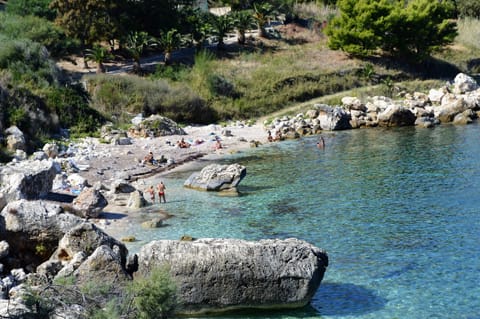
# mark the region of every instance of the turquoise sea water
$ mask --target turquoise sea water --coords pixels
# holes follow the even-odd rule
[[[180,172],[161,178],[167,184],[167,204],[154,206],[175,215],[162,228],[144,231],[134,223],[125,232],[142,240],[128,247],[133,251],[146,242],[156,239],[177,239],[184,235],[196,237],[229,237],[249,239],[298,237],[327,250],[331,262],[325,277],[310,306],[294,311],[245,313],[225,316],[220,318],[326,318],[469,318],[480,318],[480,124],[467,126],[442,126],[431,129],[410,128],[390,129],[368,129],[325,133],[326,147],[323,151],[316,148],[316,137],[272,144],[229,158],[226,162],[237,162],[247,167],[247,175],[240,185],[241,197],[224,197],[217,194],[184,189],[182,185],[191,172]],[[138,213],[139,218],[148,218],[148,213]]]

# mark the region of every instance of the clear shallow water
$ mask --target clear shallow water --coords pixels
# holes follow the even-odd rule
[[[196,237],[231,237],[249,239],[298,237],[327,250],[331,262],[325,277],[310,306],[296,311],[243,313],[220,318],[326,318],[480,318],[480,125],[465,126],[443,126],[432,129],[403,128],[386,130],[378,129],[355,130],[325,134],[326,146],[324,150],[316,149],[316,137],[270,145],[227,159],[247,166],[247,176],[240,185],[241,197],[223,197],[216,194],[184,189],[182,185],[191,172],[179,172],[162,179],[167,185],[167,204],[155,206],[175,215],[160,229],[144,230],[134,224],[124,232],[143,240],[128,247],[133,251],[146,242],[158,239],[177,239],[184,235]],[[144,212],[139,218],[149,218]]]

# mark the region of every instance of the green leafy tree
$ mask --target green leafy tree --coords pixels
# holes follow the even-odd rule
[[[217,49],[222,50],[223,50],[225,46],[224,39],[228,32],[232,31],[234,26],[232,17],[229,15],[225,15],[221,16],[215,16],[212,20],[212,30],[214,35],[218,38]]]
[[[18,15],[22,16],[33,15],[38,17],[45,18],[52,21],[56,18],[56,11],[49,7],[51,0],[10,0],[7,2],[6,11],[9,13]]]
[[[250,10],[244,10],[240,11],[234,12],[234,25],[237,30],[237,40],[239,44],[245,44],[245,38],[246,40],[245,34],[247,30],[251,29],[254,23],[254,21],[252,13]]]
[[[265,26],[268,22],[269,20],[272,16],[274,7],[269,3],[264,3],[262,4],[254,4],[253,7],[254,11],[253,13],[253,17],[257,25],[258,30],[259,34],[259,37],[267,37],[267,32],[266,34]]]
[[[181,30],[182,33],[190,35],[198,51],[202,48],[203,44],[208,37],[212,32],[212,27],[209,22],[210,18],[210,14],[199,10],[195,10],[191,9],[190,12],[186,12],[184,19],[185,23],[184,26],[186,27]]]
[[[336,50],[340,49],[348,53],[361,56],[381,52],[397,56],[409,58],[420,62],[429,56],[432,52],[453,41],[456,35],[456,23],[450,19],[454,16],[454,9],[453,2],[449,0],[438,1],[422,0],[413,0],[406,3],[401,0],[392,1],[386,0],[339,0],[338,3],[341,13],[339,17],[333,19],[325,31],[329,37],[328,47]]]
[[[396,56],[405,57],[411,60],[422,62],[434,52],[446,45],[452,43],[457,35],[457,31],[456,22],[452,19],[455,15],[455,10],[454,3],[449,0],[438,1],[424,0],[409,1],[406,6],[396,5],[390,14],[386,19],[386,24],[388,28],[384,33],[388,36],[383,37],[381,46],[382,50]]]
[[[98,74],[101,73],[105,73],[106,72],[105,68],[104,63],[105,62],[111,59],[113,59],[113,55],[105,48],[99,45],[95,45],[92,49],[88,49],[87,48],[85,57],[86,55],[87,60],[94,61],[97,65],[96,73]]]
[[[133,69],[136,74],[141,73],[141,66],[140,59],[143,53],[147,48],[155,45],[155,41],[148,33],[144,32],[132,32],[127,36],[126,43],[126,48],[132,57],[134,61]]]
[[[328,46],[335,50],[342,50],[354,55],[365,55],[373,53],[380,45],[386,31],[385,20],[393,9],[393,4],[388,0],[340,0],[338,4],[340,11],[340,16],[333,19],[325,31],[329,37]]]
[[[56,10],[57,14],[55,21],[58,25],[62,26],[68,35],[79,40],[83,51],[94,43],[111,39],[118,25],[113,14],[117,5],[117,1],[111,0],[51,0],[50,8]],[[84,63],[86,68],[89,66],[84,58]]]
[[[179,32],[175,29],[172,29],[160,36],[159,41],[160,45],[164,53],[164,61],[167,66],[171,63],[172,55],[173,51],[177,49],[181,46],[182,40],[182,38]]]

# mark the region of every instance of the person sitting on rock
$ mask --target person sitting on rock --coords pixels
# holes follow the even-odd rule
[[[144,158],[144,163],[147,164],[156,165],[159,163],[154,159],[153,152],[150,151],[149,154],[147,154]]]
[[[150,153],[148,154],[144,157],[144,162],[146,163],[153,164],[154,158],[153,154],[152,152],[148,152]]]

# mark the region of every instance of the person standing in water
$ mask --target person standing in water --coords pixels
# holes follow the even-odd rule
[[[166,203],[165,194],[166,187],[163,182],[164,181],[159,181],[161,182],[157,185],[157,189],[159,198],[159,203],[161,203],[163,198],[164,203]]]
[[[324,136],[320,136],[320,140],[317,143],[317,147],[320,149],[324,149],[325,147],[325,141],[323,137]]]
[[[150,194],[150,197],[152,204],[155,202],[155,195],[154,186],[152,185],[148,188],[147,188],[146,192]]]

